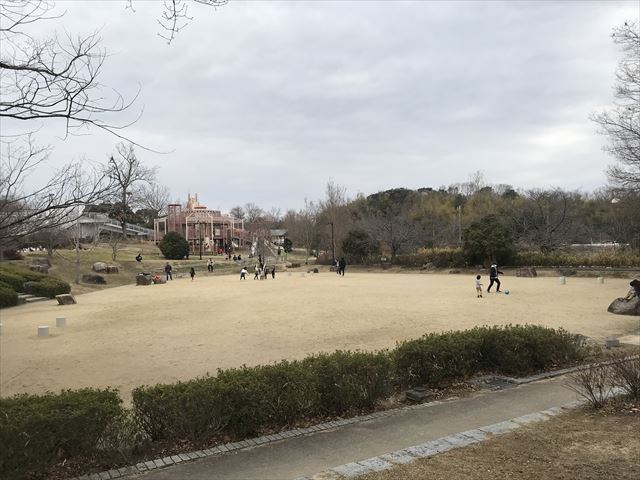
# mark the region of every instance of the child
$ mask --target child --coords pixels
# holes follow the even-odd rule
[[[240,275],[240,280],[245,280],[246,275],[248,272],[244,266],[241,270]]]
[[[477,275],[475,281],[476,290],[477,294],[477,298],[483,298],[482,293],[482,285],[480,281],[481,277],[481,275]]]
[[[193,281],[196,273],[194,267],[191,267],[190,271],[191,281]]]

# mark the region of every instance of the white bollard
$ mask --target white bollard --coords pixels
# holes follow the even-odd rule
[[[47,337],[49,333],[49,327],[47,326],[38,326],[38,337]]]
[[[598,277],[597,280],[599,284],[604,284],[604,277]]]
[[[62,328],[66,327],[66,317],[57,317],[56,320],[56,327],[58,328]]]
[[[560,286],[561,285],[565,285],[566,283],[566,277],[562,276],[559,279]]]

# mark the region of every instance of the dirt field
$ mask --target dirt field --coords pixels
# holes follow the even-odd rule
[[[629,480],[640,478],[640,438],[638,431],[640,420],[638,413],[576,411],[539,424],[524,427],[511,433],[463,449],[455,450],[386,471],[359,477],[359,480],[447,480],[452,479],[463,480],[505,479],[522,480],[597,480],[606,479]]]
[[[469,275],[349,273],[343,279],[329,272],[312,275],[278,273],[276,280],[252,281],[252,275],[243,283],[235,276],[198,276],[194,282],[181,278],[164,285],[142,287],[124,286],[77,296],[78,305],[58,306],[52,301],[1,310],[2,332],[0,339],[0,395],[5,396],[23,392],[34,393],[87,386],[118,387],[127,400],[132,388],[140,385],[188,379],[208,373],[215,374],[217,368],[268,363],[280,360],[301,358],[312,353],[342,349],[379,349],[393,346],[399,340],[416,338],[427,332],[468,328],[478,325],[527,323],[558,327],[599,339],[638,331],[639,318],[608,314],[605,309],[613,299],[626,293],[629,279],[607,279],[604,285],[591,278],[567,278],[567,285],[560,285],[557,278],[503,278],[503,288],[511,291],[510,295],[486,293],[483,299],[476,299],[473,277]],[[38,325],[49,325],[51,335],[43,340],[36,335]],[[55,318],[59,316],[66,316],[67,326],[63,331],[55,328]]]

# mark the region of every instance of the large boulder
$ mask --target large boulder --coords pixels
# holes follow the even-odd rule
[[[629,300],[622,298],[618,298],[611,303],[608,308],[608,312],[624,315],[633,315],[640,316],[640,298],[636,296]]]
[[[106,269],[105,273],[109,274],[114,273],[118,273],[118,266],[116,265],[108,265]]]
[[[33,264],[28,266],[29,270],[34,271],[41,273],[48,274],[49,268],[49,266],[45,265],[37,264]]]
[[[95,262],[92,267],[92,269],[93,271],[102,273],[103,272],[107,272],[108,268],[108,265],[104,262]]]
[[[100,275],[94,274],[83,274],[81,280],[83,283],[92,284],[105,284],[107,283],[104,277]]]
[[[147,273],[140,273],[136,275],[136,285],[151,285],[153,282],[151,274]]]

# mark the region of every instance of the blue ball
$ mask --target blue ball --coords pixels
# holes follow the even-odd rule
[[[509,295],[509,293],[510,293],[508,289],[507,289],[504,291],[505,295]]]

